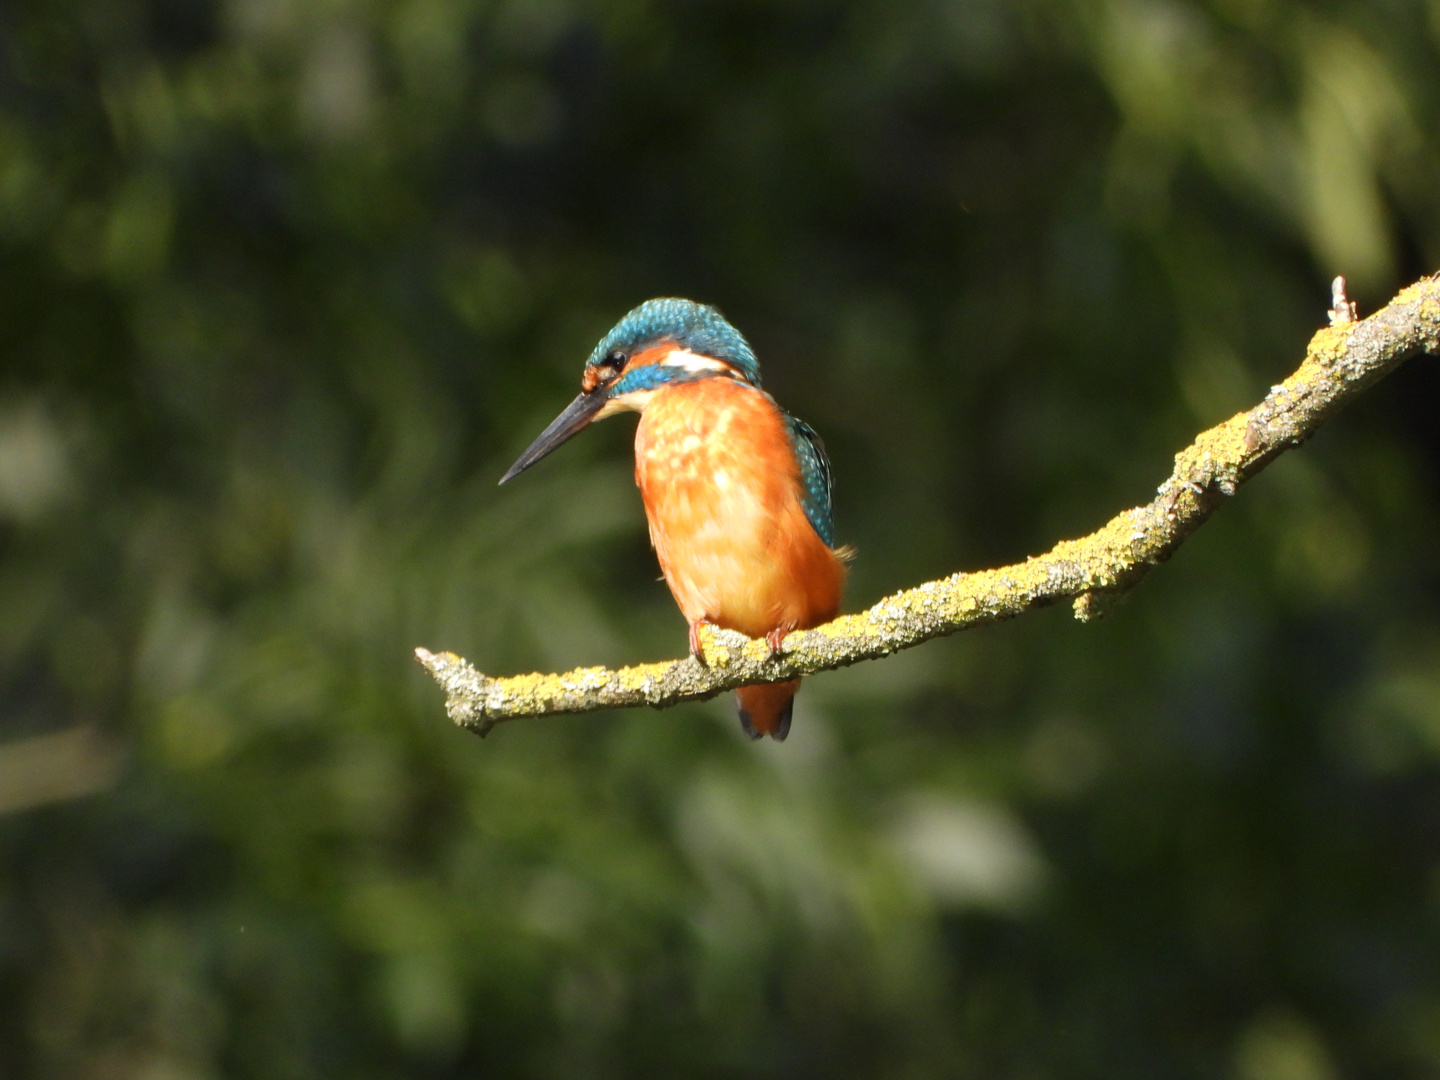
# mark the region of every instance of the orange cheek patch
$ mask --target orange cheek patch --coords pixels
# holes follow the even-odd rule
[[[635,354],[626,366],[626,370],[660,363],[677,347],[672,343],[668,342],[661,345],[652,347]]]

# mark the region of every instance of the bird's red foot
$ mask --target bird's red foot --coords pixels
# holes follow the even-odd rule
[[[782,645],[785,637],[790,631],[782,628],[770,631],[765,636],[765,640],[769,648],[772,657],[781,655],[783,651]]]
[[[699,635],[701,626],[715,625],[705,618],[701,618],[690,622],[688,636],[689,651],[693,658],[703,667],[708,667]]]

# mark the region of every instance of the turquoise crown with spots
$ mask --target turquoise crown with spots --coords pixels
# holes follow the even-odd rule
[[[753,386],[761,386],[759,363],[749,343],[724,317],[715,307],[680,298],[658,298],[647,301],[630,311],[597,345],[589,360],[590,365],[597,365],[613,352],[633,355],[644,348],[669,341],[686,350],[720,360],[732,366]]]

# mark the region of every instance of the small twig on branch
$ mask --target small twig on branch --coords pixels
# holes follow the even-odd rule
[[[1357,305],[1348,299],[1346,279],[1342,276],[1337,276],[1332,283],[1332,304],[1329,314],[1330,326],[1339,327],[1355,323],[1358,319]]]
[[[484,735],[497,723],[518,718],[639,706],[666,707],[748,684],[785,680],[884,656],[940,636],[1014,617],[1025,611],[1073,598],[1077,618],[1091,620],[1173,553],[1237,488],[1287,449],[1299,445],[1351,400],[1416,353],[1440,351],[1440,274],[1409,287],[1373,316],[1358,322],[1341,278],[1333,285],[1332,325],[1317,332],[1299,369],[1252,408],[1204,432],[1175,458],[1175,469],[1149,504],[1124,511],[1089,536],[1059,543],[1047,553],[1000,569],[958,574],[889,596],[864,612],[786,636],[781,656],[772,658],[765,642],[711,627],[701,631],[707,666],[691,658],[610,670],[600,667],[491,679],[454,654],[416,649],[416,656],[447,693],[447,713],[457,723]]]

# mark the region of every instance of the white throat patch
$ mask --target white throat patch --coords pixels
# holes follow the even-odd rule
[[[653,394],[654,390],[638,390],[608,400],[595,415],[594,420],[601,420],[625,411],[633,411],[642,414],[646,405]]]

